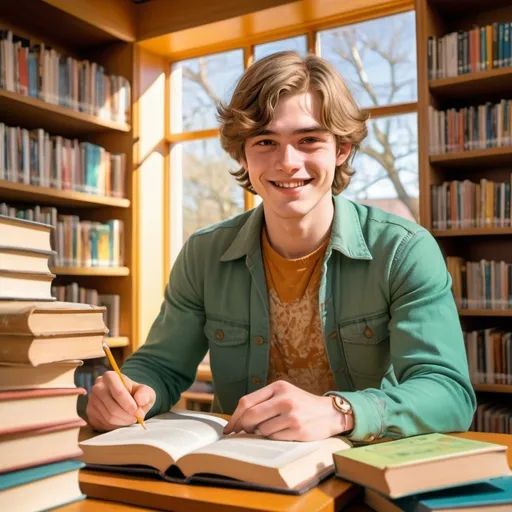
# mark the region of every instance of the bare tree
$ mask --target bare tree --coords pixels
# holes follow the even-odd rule
[[[415,61],[410,62],[411,49],[403,35],[407,23],[411,23],[411,19],[400,17],[386,19],[386,23],[379,31],[377,24],[370,27],[353,26],[340,28],[330,32],[330,57],[335,56],[341,63],[341,73],[357,96],[364,99],[369,108],[396,103],[408,97],[406,90],[416,86]],[[378,171],[373,173],[357,168],[357,173],[361,173],[357,180],[361,185],[357,188],[356,195],[360,196],[376,184],[384,180],[390,181],[399,199],[404,203],[415,219],[419,219],[419,209],[418,198],[409,193],[406,187],[407,174],[412,174],[413,180],[417,183],[417,165],[415,161],[411,170],[411,157],[417,154],[417,141],[410,122],[400,122],[400,140],[393,136],[397,129],[397,120],[392,118],[384,118],[380,120],[369,120],[369,141],[362,145],[361,152],[378,164]],[[364,62],[372,62],[385,77],[378,86],[371,82]],[[403,72],[408,67],[408,72]]]

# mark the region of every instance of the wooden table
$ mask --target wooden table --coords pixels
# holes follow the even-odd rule
[[[168,510],[175,512],[236,512],[259,512],[263,511],[276,512],[292,511],[331,512],[342,510],[349,512],[366,512],[372,510],[360,502],[360,498],[354,498],[357,488],[342,480],[334,477],[301,496],[292,496],[260,492],[175,484],[124,475],[108,475],[104,473],[82,470],[80,476],[82,491],[90,496],[102,496],[102,499],[88,499],[59,509],[59,512],[109,512],[148,511],[157,509]],[[509,464],[512,468],[512,435],[467,432],[452,435],[505,445],[509,447],[507,454]],[[135,506],[142,499],[147,503],[149,499],[153,508]],[[354,504],[347,506],[351,500]]]

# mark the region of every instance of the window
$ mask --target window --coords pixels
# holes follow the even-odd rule
[[[237,170],[238,166],[221,148],[219,139],[214,138],[181,143],[183,183],[182,195],[183,243],[187,240],[191,234],[199,229],[226,219],[244,210],[244,191],[230,174],[229,170]]]
[[[382,117],[368,122],[368,136],[363,143],[361,148],[352,163],[355,173],[349,186],[343,193],[346,197],[365,204],[376,206],[391,213],[400,215],[415,222],[419,217],[418,191],[417,126],[417,113],[403,115],[390,117]]]
[[[362,107],[372,107],[417,101],[416,45],[415,24],[415,13],[411,12],[368,21],[353,25],[327,30],[319,33],[321,55],[335,65]]]
[[[307,54],[307,37],[304,35],[291,38],[274,41],[257,45],[254,48],[254,61],[259,60],[273,53],[284,51],[292,50],[303,56]]]
[[[243,71],[243,52],[240,48],[232,51],[186,60],[176,63],[172,67],[173,97],[172,113],[173,117],[172,129],[174,133],[205,130],[217,127],[216,112],[216,106],[219,101],[227,101]]]

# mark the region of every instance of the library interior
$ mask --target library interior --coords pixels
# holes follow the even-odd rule
[[[501,0],[0,0],[0,510],[17,512],[240,511],[512,511],[512,32],[512,2]],[[335,160],[324,178],[315,166],[330,150]],[[286,132],[285,128],[314,117],[314,126]],[[331,188],[339,176],[354,171],[340,191]],[[298,421],[295,437],[277,422]],[[332,426],[326,429],[321,404],[328,405]],[[356,140],[355,122],[365,124],[364,136]],[[281,250],[288,243],[306,251]]]

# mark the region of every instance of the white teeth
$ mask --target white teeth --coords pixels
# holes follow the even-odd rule
[[[284,188],[296,188],[304,185],[305,183],[305,181],[285,182],[279,182],[275,181],[274,183],[279,187]]]

